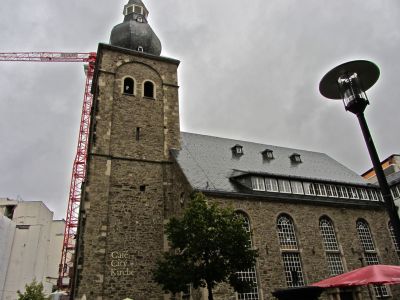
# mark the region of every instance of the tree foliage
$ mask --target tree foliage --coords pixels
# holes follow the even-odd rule
[[[43,290],[43,284],[40,282],[39,284],[35,279],[32,283],[28,284],[25,285],[25,291],[23,294],[19,291],[17,291],[18,296],[18,300],[44,300],[48,299],[44,293]]]
[[[164,290],[174,294],[186,289],[187,284],[192,284],[194,288],[207,287],[209,296],[209,300],[213,299],[212,290],[218,283],[227,282],[238,292],[244,292],[251,288],[252,283],[243,281],[239,278],[237,272],[245,270],[254,266],[257,255],[256,251],[251,249],[250,235],[243,229],[243,219],[231,209],[222,209],[213,204],[208,204],[203,194],[197,193],[192,196],[192,200],[181,219],[171,218],[166,227],[166,232],[170,246],[170,251],[164,254],[163,259],[157,262],[157,268],[154,272],[154,280],[160,284]]]

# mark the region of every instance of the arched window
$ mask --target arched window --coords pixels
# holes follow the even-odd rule
[[[145,81],[144,84],[143,89],[143,93],[144,97],[152,98],[156,98],[154,96],[154,83],[150,81]]]
[[[344,273],[343,264],[338,242],[337,241],[336,235],[332,221],[327,217],[322,217],[320,220],[319,225],[323,241],[330,274],[332,276],[338,275]]]
[[[388,223],[388,227],[393,244],[397,254],[400,259],[400,249],[399,245],[396,240],[395,236],[394,229],[390,221]]]
[[[125,94],[134,95],[135,87],[135,82],[133,78],[127,77],[124,80],[123,89],[123,93]]]
[[[378,255],[376,251],[371,232],[370,228],[368,224],[365,220],[360,219],[356,222],[357,230],[360,242],[362,247],[366,265],[374,265],[380,263]],[[384,297],[389,296],[388,288],[383,285],[374,285],[375,294],[378,299]]]
[[[258,285],[257,277],[256,268],[255,266],[251,268],[237,273],[240,279],[244,281],[249,281],[253,283],[254,285],[251,291],[247,293],[238,293],[238,300],[258,300],[259,298]],[[236,214],[242,218],[244,223],[243,226],[246,232],[250,233],[251,232],[250,221],[248,217],[244,213],[238,212]],[[250,236],[250,242],[252,248],[253,244]]]
[[[289,216],[285,215],[280,215],[277,220],[277,230],[282,256],[286,281],[288,287],[298,287],[304,285],[304,279],[299,249],[293,221]]]

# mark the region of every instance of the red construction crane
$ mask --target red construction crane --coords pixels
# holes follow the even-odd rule
[[[96,52],[84,53],[50,52],[12,52],[8,53],[0,53],[0,61],[48,62],[79,62],[88,63],[85,65],[86,77],[86,81],[82,111],[76,155],[73,164],[68,203],[61,261],[59,267],[58,288],[65,290],[69,290],[73,271],[73,254],[75,250],[75,238],[77,230],[81,195],[81,187],[86,175],[86,165],[89,136],[90,122],[90,116],[93,98],[91,91],[96,56]]]

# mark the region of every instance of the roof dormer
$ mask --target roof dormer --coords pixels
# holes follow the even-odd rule
[[[290,156],[289,157],[292,163],[302,163],[301,157],[300,154],[296,153],[294,153]]]
[[[274,159],[273,150],[269,149],[266,149],[262,152],[261,153],[262,155],[264,160],[270,160]]]
[[[239,157],[243,155],[244,154],[243,150],[243,146],[242,146],[238,144],[235,145],[231,148],[232,152],[233,155],[237,157]]]

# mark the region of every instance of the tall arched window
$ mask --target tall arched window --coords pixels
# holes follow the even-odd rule
[[[277,220],[277,231],[279,239],[283,262],[286,281],[288,287],[298,287],[304,285],[304,279],[299,249],[293,221],[288,215],[280,215]]]
[[[254,285],[251,291],[247,293],[238,293],[238,300],[259,300],[258,282],[257,279],[256,267],[255,266],[251,268],[237,273],[240,279],[244,281],[249,281],[253,283]],[[243,228],[244,228],[246,232],[251,233],[251,229],[249,217],[243,213],[237,211],[237,215],[241,217],[243,219],[244,223]],[[251,248],[253,245],[252,240],[250,236],[250,242]]]
[[[365,260],[366,265],[374,265],[380,263],[378,255],[373,241],[372,234],[368,223],[364,220],[361,219],[356,222],[357,230],[360,242],[364,253],[363,253]],[[377,298],[380,298],[389,296],[388,288],[383,285],[374,285],[375,294]]]
[[[343,263],[340,251],[339,246],[334,228],[333,223],[328,217],[322,217],[320,220],[319,225],[321,233],[323,240],[326,257],[330,274],[332,276],[338,275],[344,273]]]
[[[388,227],[393,244],[397,254],[400,259],[400,249],[399,245],[396,240],[395,236],[394,229],[390,221],[389,220]]]
[[[123,88],[123,93],[126,94],[134,95],[135,87],[135,83],[133,78],[127,77],[124,79]]]
[[[155,95],[154,88],[154,83],[150,81],[145,81],[143,87],[143,96],[146,97],[151,98],[155,98],[154,95]]]

